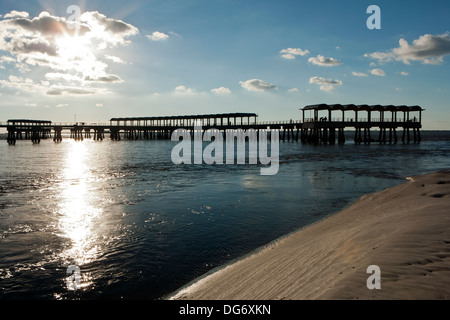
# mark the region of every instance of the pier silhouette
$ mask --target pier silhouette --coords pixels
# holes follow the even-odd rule
[[[169,116],[137,117],[129,117],[111,118],[108,123],[86,123],[82,122],[68,123],[54,123],[48,120],[11,119],[5,123],[0,123],[0,127],[6,128],[8,133],[7,140],[8,144],[15,145],[17,140],[30,140],[37,145],[43,139],[53,138],[54,143],[62,142],[64,130],[70,132],[69,138],[77,140],[91,139],[99,141],[104,140],[108,132],[110,140],[139,140],[170,139],[173,131],[182,128],[189,130],[193,130],[195,124],[201,124],[203,130],[216,129],[222,132],[226,130],[250,129],[261,130],[278,130],[281,141],[300,141],[304,143],[323,144],[345,143],[345,128],[354,130],[354,143],[395,143],[399,140],[397,130],[402,130],[401,141],[405,143],[421,141],[420,129],[422,128],[422,113],[424,109],[419,106],[365,105],[318,104],[306,106],[300,109],[302,113],[302,120],[272,121],[257,121],[258,115],[254,113],[233,113]],[[377,129],[378,135],[375,139],[373,129]]]
[[[320,104],[316,105],[310,105],[301,109],[303,114],[302,133],[302,141],[316,143],[334,143],[338,131],[337,139],[338,143],[345,143],[344,129],[349,128],[354,129],[354,143],[370,143],[372,142],[388,143],[398,142],[397,129],[403,129],[401,138],[402,142],[408,142],[412,141],[417,142],[421,141],[420,129],[422,128],[422,112],[425,110],[419,106],[369,105],[358,105],[350,104],[346,105],[336,104],[331,105],[325,104]],[[371,128],[378,128],[378,138],[374,139],[371,135]],[[304,114],[308,111],[313,114],[308,117]]]

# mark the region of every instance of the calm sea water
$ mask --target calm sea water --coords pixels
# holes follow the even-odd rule
[[[406,176],[426,173],[450,167],[450,132],[423,132],[424,140],[421,144],[395,145],[355,145],[350,141],[343,145],[306,145],[296,142],[280,142],[280,170],[275,176],[261,176],[256,165],[174,165],[170,155],[175,143],[170,141],[89,141],[77,142],[67,139],[58,145],[49,140],[35,146],[29,141],[20,141],[14,146],[8,146],[5,140],[0,141],[0,299],[156,299],[161,298],[215,267],[241,256],[271,241],[325,217],[341,209],[364,194],[405,182]],[[77,291],[68,287],[66,270],[70,264],[80,267],[81,281]]]

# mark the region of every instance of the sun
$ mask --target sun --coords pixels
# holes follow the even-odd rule
[[[67,70],[74,70],[81,73],[85,76],[91,76],[97,73],[99,70],[98,62],[95,55],[93,46],[90,39],[85,35],[75,35],[65,34],[55,39],[58,52],[58,57]]]
[[[66,34],[56,39],[56,44],[58,48],[58,53],[60,57],[68,60],[69,61],[81,60],[86,58],[93,54],[90,44],[90,42],[87,37],[78,35],[72,35]]]

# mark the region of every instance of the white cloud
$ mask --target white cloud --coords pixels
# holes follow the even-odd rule
[[[67,104],[57,104],[56,107],[59,108],[66,107],[69,105]]]
[[[182,94],[194,94],[194,90],[183,85],[180,85],[175,88],[175,93]]]
[[[243,81],[239,81],[242,87],[249,91],[253,91],[264,92],[264,91],[277,89],[278,88],[274,85],[270,83],[263,81],[259,79],[249,79],[251,80]]]
[[[399,73],[404,76],[408,76],[410,74],[407,72],[406,72],[403,71]]]
[[[169,34],[177,37],[181,38],[181,35],[175,32],[171,31],[169,31]]]
[[[6,62],[7,63],[12,63],[16,62],[16,59],[13,58],[9,56],[4,56],[0,57],[0,63]]]
[[[287,92],[290,93],[295,93],[299,92],[299,89],[297,88],[290,88],[292,89],[288,89]]]
[[[325,91],[333,91],[336,85],[341,85],[344,83],[340,80],[330,79],[326,79],[322,77],[314,76],[309,79],[309,83],[311,84],[315,84],[320,85],[320,90]]]
[[[321,85],[320,88],[320,90],[325,91],[330,91],[334,90],[334,86],[332,85]]]
[[[366,73],[358,72],[353,71],[352,74],[353,76],[360,77],[367,77],[368,75]]]
[[[304,56],[310,53],[309,52],[308,50],[303,50],[299,48],[286,48],[288,49],[283,49],[279,52],[282,53],[282,57],[285,59],[295,59],[297,55],[298,56]]]
[[[0,59],[0,69],[5,69],[5,66],[2,64],[16,63],[16,60],[14,58],[7,56],[1,56]]]
[[[103,107],[103,104],[102,103],[98,103],[97,102],[96,107]]]
[[[71,81],[82,82],[83,80],[83,79],[76,75],[72,75],[67,73],[60,73],[50,72],[45,74],[45,77],[50,80],[54,81],[58,80],[62,80],[61,79],[69,82]],[[50,83],[46,84],[49,85],[49,84]]]
[[[212,89],[211,92],[222,95],[226,95],[231,94],[231,90],[228,88],[222,86],[222,87]]]
[[[64,86],[54,85],[56,86],[51,86],[46,92],[47,95],[57,96],[64,95],[88,95],[104,93],[109,92],[107,91],[99,90],[95,88],[86,87],[68,86]]]
[[[342,85],[342,81],[341,80],[327,79],[326,79],[322,77],[315,76],[310,78],[309,82],[314,84],[318,84],[323,85],[321,84],[334,85]]]
[[[105,58],[116,63],[124,64],[128,63],[120,58],[120,57],[108,55],[105,55]]]
[[[35,107],[38,105],[35,103],[25,103],[25,106],[30,107]]]
[[[93,77],[87,76],[83,79],[86,81],[98,82],[113,83],[120,83],[124,81],[119,77],[119,76],[111,74],[101,75],[103,76]]]
[[[312,63],[316,65],[323,66],[336,66],[342,64],[342,62],[334,58],[327,58],[321,55],[316,56],[318,57],[312,57],[308,59],[308,62]]]
[[[413,41],[411,46],[405,39],[401,38],[399,41],[399,47],[391,49],[390,51],[384,52],[375,52],[363,55],[365,56],[379,61],[380,63],[394,61],[401,61],[405,64],[410,64],[410,61],[420,61],[424,64],[439,64],[443,62],[443,57],[450,54],[450,35],[448,32],[441,35],[436,35],[426,34]]]
[[[11,12],[4,15],[5,20],[6,19],[13,18],[28,18],[29,14],[27,12],[21,11],[12,10]],[[1,18],[1,14],[0,16]]]
[[[160,41],[169,39],[169,35],[166,34],[158,31],[154,31],[151,35],[146,35],[147,38],[153,41]]]
[[[32,79],[28,78],[18,77],[13,75],[9,75],[8,80],[0,80],[0,84],[2,87],[6,87],[6,88],[23,90],[33,92],[40,91],[38,90],[42,88],[43,87],[39,84],[34,83]]]
[[[294,60],[296,58],[295,55],[291,54],[284,54],[281,56],[285,59],[290,60]]]
[[[371,72],[372,75],[380,76],[384,76],[386,75],[384,71],[381,69],[380,69],[374,68],[376,69],[372,69]]]
[[[76,95],[99,94],[106,94],[110,93],[109,91],[104,89],[79,86],[65,85],[50,85],[44,81],[45,82],[38,83],[29,78],[18,77],[11,74],[7,80],[0,80],[0,86],[12,89],[35,93],[35,92],[43,94],[52,95]],[[20,94],[20,92],[18,91],[14,94]]]
[[[403,90],[399,88],[395,88],[395,91],[401,91]]]
[[[102,44],[108,47],[111,46],[124,45],[129,43],[128,37],[136,35],[139,33],[139,29],[132,25],[117,19],[109,18],[102,14],[96,11],[92,12],[86,12],[81,15],[80,18],[82,25],[86,25],[89,29],[91,36],[96,38],[97,40],[101,40]]]

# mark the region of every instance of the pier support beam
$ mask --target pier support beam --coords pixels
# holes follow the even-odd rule
[[[40,132],[38,129],[33,129],[32,133],[31,134],[31,140],[33,143],[34,144],[39,144],[41,139]]]
[[[8,127],[7,130],[8,132],[7,141],[9,145],[15,145],[16,143],[15,127],[11,126],[13,127]]]
[[[120,129],[112,128],[110,130],[110,139],[114,141],[119,141],[121,140],[120,133]]]
[[[83,129],[81,128],[76,127],[69,130],[71,131],[70,135],[70,138],[74,139],[76,141],[83,141]]]
[[[97,128],[95,129],[94,130],[94,140],[98,141],[102,141],[104,138],[104,128]]]
[[[62,127],[54,127],[54,135],[53,140],[55,143],[59,143],[62,142]]]

